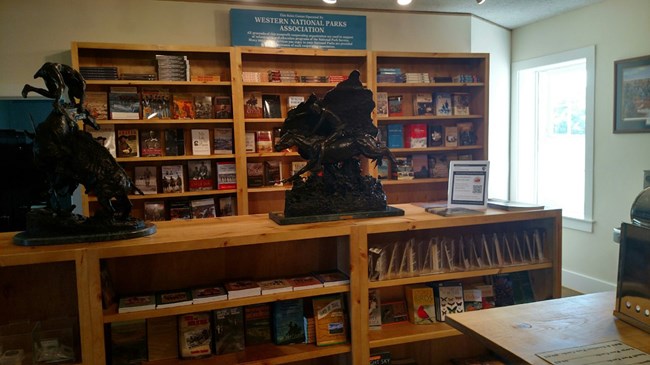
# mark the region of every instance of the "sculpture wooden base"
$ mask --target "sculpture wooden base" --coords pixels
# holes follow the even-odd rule
[[[37,246],[76,243],[87,243],[127,239],[146,236],[156,233],[156,225],[149,223],[145,223],[142,227],[132,228],[125,227],[119,231],[113,227],[109,230],[105,230],[97,229],[95,233],[77,234],[44,236],[40,235],[37,236],[31,235],[26,231],[18,233],[14,237],[14,244],[24,246]]]
[[[333,214],[306,216],[292,217],[285,217],[283,212],[269,212],[269,218],[280,225],[298,224],[342,220],[350,219],[371,218],[394,216],[403,216],[405,212],[401,209],[389,206],[385,210],[377,211],[354,212]]]

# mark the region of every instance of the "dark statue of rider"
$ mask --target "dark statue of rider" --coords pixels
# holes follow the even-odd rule
[[[53,100],[53,109],[44,121],[35,126],[33,147],[35,166],[46,175],[50,198],[45,208],[31,210],[27,215],[27,230],[14,236],[14,243],[21,245],[44,245],[62,243],[102,241],[147,235],[155,232],[155,226],[145,223],[130,216],[132,205],[128,197],[135,188],[128,175],[107,150],[88,133],[79,128],[78,120],[95,129],[101,129],[84,105],[86,83],[81,74],[69,66],[57,63],[46,62],[35,74],[34,79],[43,78],[46,89],[25,84],[21,96],[26,97],[31,91]],[[73,213],[75,207],[72,203],[72,196],[80,184],[84,185],[86,194],[94,194],[100,207],[94,217],[86,217]]]
[[[304,102],[289,111],[281,129],[281,136],[275,147],[276,152],[296,146],[301,157],[308,161],[304,167],[285,180],[293,184],[292,189],[286,192],[284,218],[313,216],[340,215],[364,212],[368,213],[389,212],[384,215],[398,215],[392,213],[387,204],[386,197],[380,182],[371,176],[362,176],[361,159],[362,155],[380,165],[384,158],[395,164],[395,159],[389,149],[379,145],[377,139],[378,129],[373,123],[371,114],[375,106],[372,92],[364,87],[360,80],[360,72],[355,70],[351,72],[347,80],[341,82],[321,99],[313,94]],[[309,176],[304,181],[300,176],[308,172]],[[271,218],[278,221],[278,217],[271,214]],[[335,219],[330,217],[322,221]]]

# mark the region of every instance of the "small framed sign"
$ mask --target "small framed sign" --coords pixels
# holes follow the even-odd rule
[[[623,60],[615,61],[615,94],[614,117],[614,133],[623,133],[650,132],[650,55],[646,56]]]
[[[447,208],[463,208],[486,209],[488,200],[487,196],[488,192],[489,166],[489,161],[485,160],[478,160],[474,161],[451,161],[450,164],[448,190],[448,199]]]

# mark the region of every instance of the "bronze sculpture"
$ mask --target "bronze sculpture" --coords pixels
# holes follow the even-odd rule
[[[352,214],[358,216],[370,216],[399,215],[404,213],[387,205],[386,197],[380,182],[371,176],[362,176],[360,156],[365,156],[380,165],[385,157],[395,165],[395,159],[388,148],[379,146],[376,137],[379,129],[372,123],[371,114],[375,106],[371,91],[364,88],[360,80],[360,72],[355,70],[351,72],[347,80],[340,83],[320,100],[313,93],[308,99],[289,112],[283,124],[279,141],[275,144],[275,150],[280,151],[295,145],[301,157],[308,161],[306,165],[292,176],[284,180],[294,183],[292,189],[285,194],[285,208],[283,214],[271,213],[271,218],[280,224],[313,221],[334,220]],[[304,181],[299,176],[308,171],[311,175]]]
[[[79,128],[77,121],[82,120],[84,124],[100,129],[96,122],[84,107],[85,81],[77,71],[66,65],[48,62],[41,67],[34,77],[43,79],[47,89],[25,85],[22,92],[24,98],[32,91],[54,100],[53,109],[45,120],[37,125],[33,134],[35,166],[45,173],[49,188],[50,198],[45,208],[32,210],[27,215],[27,230],[16,235],[13,242],[23,245],[42,245],[56,243],[89,242],[140,236],[154,233],[156,227],[130,217],[132,205],[127,195],[134,189],[132,181],[106,148],[100,144],[88,133]],[[101,208],[95,216],[87,218],[73,213],[72,196],[79,184],[84,185],[87,194],[94,193]],[[117,210],[112,200],[116,202]]]

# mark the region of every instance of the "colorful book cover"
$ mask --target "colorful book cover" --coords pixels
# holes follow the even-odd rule
[[[118,129],[117,132],[117,157],[139,157],[139,150],[138,129]]]
[[[408,314],[410,322],[418,325],[427,324],[431,324],[436,322],[436,309],[434,297],[434,292],[431,287],[424,285],[410,285],[405,287],[405,293],[407,304]]]
[[[228,298],[226,289],[220,285],[211,286],[196,288],[192,290],[192,300],[193,304],[198,304],[212,302],[227,300]]]
[[[398,116],[402,116],[403,114],[402,97],[403,96],[399,95],[388,96],[388,106],[389,116],[391,117]]]
[[[470,115],[470,110],[469,106],[470,102],[470,97],[468,93],[452,93],[452,97],[453,115]]]
[[[404,134],[403,130],[404,126],[401,124],[388,124],[387,127],[387,148],[404,148]]]
[[[208,129],[191,129],[192,151],[192,155],[211,155],[210,142],[210,135]]]
[[[426,93],[417,93],[414,97],[413,101],[414,107],[414,115],[434,115],[434,110],[433,99],[432,94]]]
[[[221,190],[236,189],[237,185],[236,178],[236,170],[235,163],[231,161],[221,161],[217,163],[217,189]]]
[[[458,130],[457,126],[445,126],[444,128],[445,142],[445,147],[454,147],[458,146]]]
[[[261,130],[256,132],[256,151],[259,153],[268,153],[274,151],[273,146],[273,135],[271,130]]]
[[[169,206],[170,220],[191,219],[191,209],[188,201],[182,200],[177,201],[170,201]]]
[[[244,307],[245,337],[245,342],[246,346],[251,346],[269,343],[272,341],[271,330],[271,305],[268,303],[260,303],[262,304],[248,305]]]
[[[259,286],[260,286],[262,295],[273,294],[277,293],[293,291],[293,286],[288,280],[284,279],[272,279],[270,280],[257,281]]]
[[[315,297],[312,300],[313,310],[315,321],[315,334],[317,346],[324,346],[345,343],[347,339],[348,328],[343,297],[341,294],[330,295]]]
[[[377,102],[376,107],[377,117],[388,117],[389,115],[388,100],[388,93],[386,92],[377,92],[376,94]]]
[[[210,324],[210,314],[206,312],[202,313],[195,313],[185,314],[178,316],[179,345],[180,357],[184,359],[207,357],[212,354],[211,346],[212,340],[212,332]]]
[[[409,320],[408,312],[406,302],[402,300],[401,301],[383,302],[381,304],[381,316],[382,326],[391,324],[396,323],[405,322]]]
[[[135,177],[134,182],[135,186],[139,188],[144,194],[157,194],[157,166],[135,166],[134,173]]]
[[[150,130],[143,131],[140,133],[140,137],[141,157],[155,157],[163,155],[163,151],[161,139],[161,131],[159,130],[152,129]]]
[[[432,284],[434,289],[436,314],[435,312],[437,321],[445,321],[446,315],[454,313],[460,313],[464,312],[463,288],[461,283],[457,282],[437,282]]]
[[[206,95],[194,95],[194,101],[195,119],[213,119],[213,111],[212,96]]]
[[[195,114],[194,97],[190,94],[185,94],[182,93],[178,94],[173,94],[172,99],[172,119],[195,119],[196,115]]]
[[[245,118],[255,119],[256,118],[263,118],[262,93],[260,92],[250,92],[245,102],[244,113]]]
[[[85,93],[84,106],[89,113],[91,117],[97,120],[108,120],[108,95],[106,92],[96,91],[86,91]]]
[[[156,309],[166,308],[192,304],[192,293],[188,290],[178,290],[176,291],[170,291],[158,293],[156,295]]]
[[[117,157],[116,137],[115,130],[113,125],[101,125],[100,130],[96,130],[93,128],[86,128],[86,131],[92,135],[93,139],[106,148],[113,157]]]
[[[239,306],[215,310],[213,313],[214,321],[215,345],[216,354],[220,355],[223,354],[243,351],[245,347],[245,339],[244,320],[243,307]]]
[[[191,160],[187,162],[188,166],[188,185],[189,191],[206,190],[210,190],[214,189],[214,179],[212,167],[210,160]]]
[[[111,87],[109,94],[109,107],[110,119],[114,120],[125,119],[140,119],[140,97],[136,87]]]
[[[405,137],[404,146],[406,148],[427,148],[427,124],[421,123],[416,123],[414,124],[409,124],[405,126],[404,137]]]
[[[434,100],[435,106],[435,115],[452,115],[452,103],[451,94],[447,92],[438,92],[434,94],[436,99]]]
[[[233,119],[232,106],[232,102],[230,96],[215,96],[213,103],[214,115],[216,119]]]
[[[301,343],[305,341],[305,335],[303,325],[304,316],[303,305],[303,299],[298,299],[277,301],[272,304],[272,338],[274,343],[278,345],[284,345],[294,343]]]
[[[183,192],[185,187],[183,165],[162,165],[161,168],[161,175],[162,193],[179,193]]]
[[[233,128],[214,128],[213,145],[213,154],[233,154]]]
[[[195,199],[190,201],[190,204],[192,212],[192,219],[216,218],[216,209],[215,205],[214,198],[205,198],[201,199]]]
[[[262,187],[264,184],[264,166],[263,162],[247,162],[247,181],[248,187]]]
[[[142,101],[143,119],[149,120],[150,119],[171,119],[171,114],[170,108],[171,100],[171,95],[168,89],[143,89],[142,94]]]

